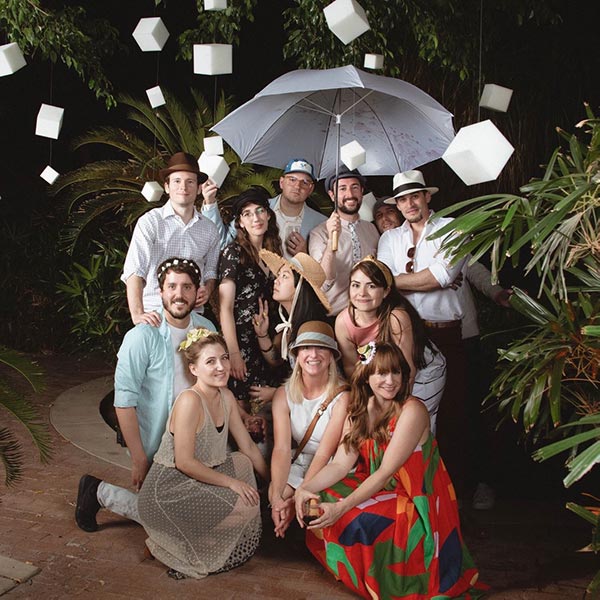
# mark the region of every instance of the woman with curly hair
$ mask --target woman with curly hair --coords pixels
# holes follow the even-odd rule
[[[369,346],[363,362],[354,372],[351,382],[351,396],[342,440],[333,460],[309,480],[305,480],[295,493],[296,514],[300,525],[304,526],[303,518],[318,512],[308,526],[307,545],[316,558],[351,590],[365,598],[410,598],[414,600],[428,600],[434,597],[475,597],[480,593],[473,588],[479,574],[462,539],[455,493],[429,425],[428,413],[422,402],[409,394],[410,366],[397,345],[385,344]]]

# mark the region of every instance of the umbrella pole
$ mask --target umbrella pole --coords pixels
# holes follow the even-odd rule
[[[339,174],[339,162],[341,138],[341,114],[336,114],[337,139],[336,144],[337,146],[336,151],[334,195],[334,211],[338,212],[338,182],[337,178]],[[332,251],[337,253],[339,233],[336,230],[332,235]]]

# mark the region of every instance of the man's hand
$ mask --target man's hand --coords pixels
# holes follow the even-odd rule
[[[326,222],[326,226],[329,238],[330,241],[334,232],[338,232],[338,236],[341,231],[341,219],[337,211],[333,211],[332,213]]]
[[[201,284],[198,288],[197,293],[195,305],[195,308],[197,308],[204,305],[208,301],[209,297],[205,286]]]
[[[288,237],[286,241],[286,248],[289,254],[293,256],[299,252],[308,253],[307,242],[300,233],[296,232],[292,232]]]
[[[459,272],[459,273],[455,279],[448,287],[454,290],[456,290],[461,287],[463,283],[464,277],[462,272]]]
[[[506,308],[511,308],[510,302],[510,298],[513,294],[513,289],[502,289],[494,295],[493,299],[495,303]]]
[[[154,327],[159,327],[162,319],[159,313],[155,311],[145,312],[134,314],[132,314],[132,320],[134,324],[144,323],[150,325]]]
[[[146,456],[144,454],[143,457],[135,458],[132,457],[132,468],[131,473],[132,481],[132,485],[136,492],[139,492],[146,476],[150,468],[150,464]]]

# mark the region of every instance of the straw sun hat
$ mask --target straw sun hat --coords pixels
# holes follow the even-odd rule
[[[331,311],[331,306],[325,294],[321,288],[326,279],[325,273],[321,266],[317,261],[307,254],[303,253],[297,253],[292,259],[288,260],[268,250],[261,249],[259,253],[260,257],[265,263],[272,273],[276,276],[282,267],[286,266],[299,274],[311,286],[328,313]]]

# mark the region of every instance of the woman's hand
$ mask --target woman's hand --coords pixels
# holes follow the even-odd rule
[[[249,394],[253,401],[260,405],[262,409],[267,403],[271,402],[274,396],[276,389],[275,387],[267,386],[254,385],[249,387]]]
[[[260,499],[258,491],[250,485],[242,481],[234,479],[230,485],[229,488],[237,494],[238,494],[246,506],[255,506],[259,504]]]
[[[306,526],[303,520],[304,515],[305,517],[304,509],[305,503],[307,503],[309,499],[314,499],[320,502],[320,496],[311,492],[306,491],[301,487],[296,489],[294,497],[295,504],[296,518],[301,527],[303,528]]]
[[[341,502],[333,503],[328,502],[320,504],[321,514],[318,518],[310,522],[310,524],[306,527],[309,529],[318,529],[332,526],[345,512],[345,511]]]
[[[294,506],[294,501],[293,496],[285,500],[279,498],[279,500],[273,503],[271,509],[271,514],[274,525],[275,525],[274,530],[276,537],[285,538],[285,533],[294,517],[295,513]]]
[[[269,326],[269,310],[268,301],[259,298],[258,303],[258,313],[254,315],[252,321],[256,335],[262,338],[268,336]]]
[[[235,379],[240,380],[244,380],[247,375],[247,370],[245,362],[241,355],[239,351],[230,354],[230,358],[231,374]]]

